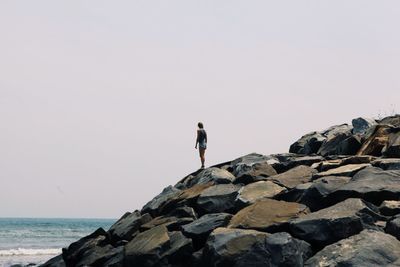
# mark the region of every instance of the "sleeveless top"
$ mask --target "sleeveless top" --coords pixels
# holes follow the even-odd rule
[[[206,139],[207,135],[205,130],[204,129],[200,129],[198,132],[198,141],[200,146],[202,147],[206,146]]]

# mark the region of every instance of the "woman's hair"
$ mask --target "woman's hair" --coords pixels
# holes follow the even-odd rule
[[[198,125],[199,128],[203,129],[203,127],[204,127],[202,122],[199,122]]]

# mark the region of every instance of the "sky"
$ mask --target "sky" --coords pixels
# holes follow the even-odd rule
[[[228,161],[252,152],[266,154],[287,152],[290,145],[307,132],[324,129],[334,124],[351,123],[352,119],[360,116],[377,118],[399,112],[400,86],[400,2],[383,0],[289,1],[191,1],[104,1],[100,0],[70,1],[39,0],[35,1],[1,0],[0,8],[0,217],[43,217],[118,218],[128,211],[139,209],[163,189],[200,167],[198,152],[194,148],[197,122],[202,121],[208,134],[207,165]]]

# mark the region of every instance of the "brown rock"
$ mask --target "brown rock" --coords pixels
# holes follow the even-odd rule
[[[287,227],[287,223],[289,220],[297,218],[309,212],[308,208],[304,205],[296,203],[281,201],[270,199],[264,199],[253,204],[241,210],[232,218],[228,227],[233,228],[252,229],[264,231],[272,231],[281,230]]]
[[[310,182],[313,176],[317,171],[314,169],[310,167],[303,165],[302,165],[291,169],[283,173],[268,178],[281,185],[287,188],[291,189],[295,187],[300,184]]]
[[[313,176],[315,177],[334,176],[352,176],[359,171],[367,167],[371,166],[370,164],[366,163],[364,164],[352,164],[341,166],[337,168],[331,169],[327,171],[318,173]]]
[[[270,181],[260,181],[244,186],[239,192],[239,194],[236,200],[239,206],[247,206],[253,204],[257,201],[266,198],[272,198],[282,192],[286,190],[285,188],[278,185]]]
[[[366,140],[357,153],[357,155],[366,155],[381,156],[383,148],[385,147],[388,142],[390,132],[392,127],[387,125],[378,125],[375,129],[374,133]]]

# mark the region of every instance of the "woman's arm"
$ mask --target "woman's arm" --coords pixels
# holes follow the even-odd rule
[[[197,145],[199,142],[199,130],[197,130],[197,135],[196,140],[195,149],[197,149]]]

